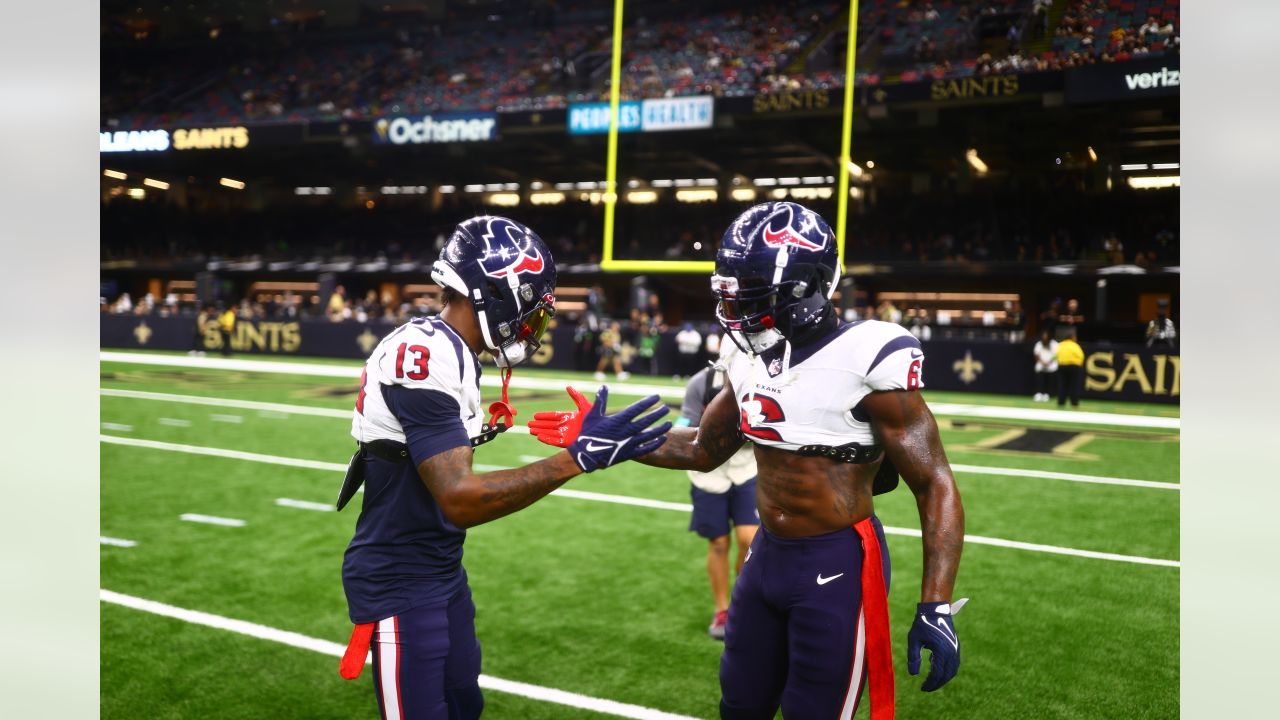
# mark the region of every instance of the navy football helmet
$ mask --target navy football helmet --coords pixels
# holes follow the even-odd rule
[[[475,310],[485,345],[501,368],[512,367],[524,361],[536,351],[554,313],[554,296],[557,274],[553,258],[544,241],[529,227],[507,218],[498,216],[479,216],[459,223],[432,268],[431,278],[443,287],[451,288],[470,300]]]
[[[727,333],[743,351],[758,354],[774,346],[783,339],[793,339],[820,324],[835,312],[831,301],[840,273],[836,238],[827,223],[815,212],[794,202],[767,202],[755,206],[742,213],[724,233],[716,257],[716,269],[712,279],[712,291],[717,300],[716,318]]]

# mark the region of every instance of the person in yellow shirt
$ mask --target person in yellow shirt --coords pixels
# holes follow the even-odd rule
[[[234,307],[227,307],[218,317],[219,328],[222,336],[222,354],[228,357],[231,353],[231,338],[236,322],[236,315]]]
[[[1080,389],[1084,360],[1084,351],[1078,343],[1076,330],[1072,328],[1066,336],[1058,343],[1057,356],[1060,377],[1058,403],[1060,407],[1065,406],[1066,398],[1070,396],[1072,407],[1078,407]]]

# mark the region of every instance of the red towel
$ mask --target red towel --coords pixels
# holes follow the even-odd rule
[[[366,663],[375,622],[355,625],[346,650],[340,662],[339,670],[342,677],[348,680],[358,679]]]
[[[866,632],[866,646],[871,720],[893,720],[895,713],[895,691],[886,584],[884,579],[881,550],[878,537],[870,518],[866,518],[853,526],[861,538],[864,552],[862,571],[862,595]]]

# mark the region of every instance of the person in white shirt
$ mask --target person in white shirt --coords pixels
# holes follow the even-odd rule
[[[677,373],[682,377],[690,377],[698,370],[697,363],[698,356],[702,346],[703,336],[693,327],[692,323],[685,323],[681,331],[676,334],[675,339],[677,350]]]
[[[1049,329],[1041,330],[1041,335],[1034,347],[1036,387],[1034,400],[1038,402],[1048,402],[1057,390],[1050,387],[1056,380],[1058,368],[1057,352],[1058,342],[1052,339]]]

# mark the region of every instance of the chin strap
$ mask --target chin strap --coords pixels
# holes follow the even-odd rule
[[[509,367],[502,368],[502,383],[501,400],[493,402],[489,407],[490,417],[488,422],[483,426],[480,434],[470,439],[470,443],[473,448],[495,439],[497,435],[509,429],[514,424],[513,417],[518,413],[509,402],[508,390],[513,368]]]

